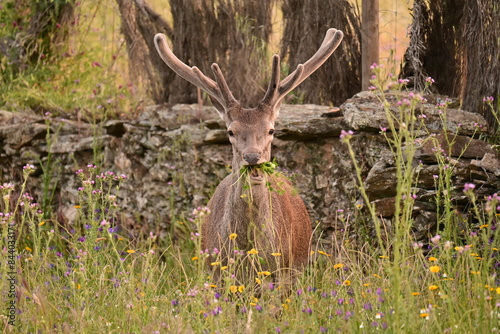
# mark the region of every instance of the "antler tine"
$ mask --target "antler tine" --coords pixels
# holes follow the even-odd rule
[[[281,101],[286,94],[287,94],[301,83],[320,67],[331,55],[336,49],[340,43],[343,37],[343,32],[330,27],[326,33],[325,37],[320,47],[312,57],[303,64],[298,65],[296,70],[282,80],[278,87],[278,94],[274,93],[273,97],[269,104],[275,105]],[[263,101],[269,96],[269,88]],[[275,71],[273,62],[273,72]]]
[[[236,99],[234,97],[228,86],[226,81],[218,64],[214,63],[211,67],[213,72],[215,76],[216,81],[219,88],[222,96],[226,102],[227,106],[230,106],[238,103]]]
[[[173,53],[169,47],[165,35],[159,33],[155,35],[154,40],[155,45],[158,52],[163,61],[175,72],[180,76],[189,82],[205,91],[214,98],[225,108],[230,104],[233,103],[234,97],[231,99],[226,99],[228,89],[224,79],[224,86],[221,91],[218,81],[217,83],[202,73],[196,66],[190,67],[177,58]]]
[[[278,90],[278,86],[280,82],[280,56],[276,54],[273,56],[272,63],[272,68],[271,79],[269,83],[268,88],[264,97],[261,103],[268,104],[270,104],[274,97],[275,97],[276,93]]]

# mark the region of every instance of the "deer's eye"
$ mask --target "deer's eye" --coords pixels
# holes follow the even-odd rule
[[[270,130],[269,131],[269,135],[272,135],[276,132],[274,131],[276,130],[272,129]]]
[[[227,132],[230,137],[234,136],[234,135],[233,131],[230,130],[228,131]]]

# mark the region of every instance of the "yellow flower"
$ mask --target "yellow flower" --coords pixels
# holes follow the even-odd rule
[[[381,278],[381,276],[377,274],[373,274],[373,276],[377,278]]]
[[[316,251],[320,254],[327,256],[331,256],[331,255],[326,253],[326,252],[320,250]]]
[[[497,287],[496,289],[496,293],[500,295],[500,287]]]
[[[454,250],[460,252],[464,250],[464,247],[460,246],[456,246],[455,248],[454,246]]]
[[[213,284],[211,284],[210,287],[213,288],[217,288],[217,285]]]
[[[432,262],[436,262],[438,259],[435,257],[430,257],[429,256],[428,261]]]
[[[25,249],[30,252],[32,252],[32,249],[31,248],[26,246]]]
[[[229,288],[231,293],[236,293],[238,291],[238,287],[234,285],[231,285]]]
[[[480,274],[480,271],[471,271],[471,274],[478,275]]]
[[[237,238],[237,234],[236,233],[232,233],[229,235],[229,239],[231,240],[235,240]]]
[[[260,285],[262,282],[259,278],[256,277],[255,279],[256,283]]]
[[[438,273],[440,271],[440,267],[438,266],[432,266],[428,269],[433,273]]]
[[[428,318],[429,316],[429,314],[427,313],[421,313],[420,316],[422,318]]]
[[[411,294],[412,296],[416,296],[420,295],[420,292],[412,292]]]
[[[228,266],[223,266],[219,269],[224,270],[228,268]]]
[[[387,259],[390,257],[388,256],[382,255],[380,256],[379,257],[379,258],[383,259]]]
[[[74,208],[78,208],[77,209],[82,207],[79,205],[75,205]]]
[[[429,288],[429,290],[433,291],[438,289],[439,287],[436,285],[430,285]]]
[[[263,271],[259,272],[256,274],[261,275],[267,276],[271,275],[271,272],[267,271]]]
[[[344,267],[344,264],[343,263],[340,263],[336,264],[332,267],[335,269],[339,269]]]
[[[351,285],[351,281],[349,280],[345,280],[343,283],[344,286],[350,286]]]
[[[39,226],[43,226],[45,223],[45,221],[43,221],[38,224]]]
[[[195,261],[199,259],[197,256],[195,256],[190,259],[193,261]]]
[[[240,285],[239,287],[238,285],[238,292],[242,293],[245,289],[245,286],[244,285]]]
[[[270,254],[273,256],[278,257],[282,255],[281,253],[274,253],[274,252]]]
[[[481,229],[486,228],[490,225],[487,224],[485,224],[478,227]]]
[[[246,253],[250,255],[254,255],[258,254],[258,251],[256,249],[252,248],[251,250]]]
[[[220,265],[220,262],[213,262],[212,261],[211,266],[215,266]]]
[[[81,289],[81,285],[79,284],[77,284],[77,289]]]
[[[126,251],[126,252],[130,254],[135,253],[135,250],[130,249]]]

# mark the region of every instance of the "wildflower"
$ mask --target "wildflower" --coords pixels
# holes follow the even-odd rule
[[[30,252],[32,252],[32,249],[31,248],[26,246],[25,249]]]
[[[429,318],[429,314],[427,313],[421,313],[420,316],[421,318],[425,318],[428,319]]]
[[[335,269],[339,269],[344,267],[344,264],[343,263],[340,263],[336,264],[332,267]]]
[[[428,261],[432,262],[436,262],[438,259],[435,257],[430,257],[429,256]]]
[[[342,139],[349,140],[353,134],[353,131],[352,130],[344,131],[346,130],[341,130],[340,138]]]
[[[465,182],[463,191],[465,192],[472,191],[475,187],[476,186],[472,183],[466,183]]]
[[[256,249],[252,248],[251,250],[246,253],[250,255],[254,255],[258,254],[258,251]]]
[[[318,253],[326,256],[331,256],[331,255],[326,253],[326,252],[319,250],[318,249]]]
[[[310,255],[314,255],[315,253],[316,252],[312,251],[311,250]]]
[[[343,283],[344,286],[350,286],[351,285],[351,281],[349,280],[345,280]]]
[[[135,253],[135,250],[130,249],[126,251],[127,253],[131,254]]]
[[[500,295],[500,287],[497,287],[495,291],[496,291],[496,293]]]
[[[431,285],[427,288],[432,291],[439,289],[437,288],[440,288],[436,285]]]
[[[193,261],[195,261],[199,259],[197,256],[195,256],[190,259]]]
[[[379,257],[379,258],[383,259],[387,259],[390,257],[388,256],[382,255],[380,256]]]
[[[262,306],[258,305],[256,305],[255,308],[257,311],[262,311],[263,310]]]
[[[271,272],[267,271],[263,271],[256,273],[261,276],[263,276],[261,275],[267,276],[271,275]]]
[[[256,277],[255,279],[256,283],[260,285],[262,283],[261,279],[260,279]]]
[[[236,293],[238,291],[238,287],[234,285],[231,285],[229,288],[230,292],[232,293]]]
[[[411,294],[412,296],[416,296],[420,295],[420,292],[412,292]]]
[[[220,265],[220,262],[213,262],[212,261],[211,266],[215,266]]]
[[[483,100],[483,102],[488,102],[486,103],[490,102],[493,102],[494,100],[495,99],[491,96],[487,96],[489,97],[484,97]]]
[[[239,287],[238,285],[238,292],[242,293],[245,289],[245,286],[244,285],[240,285]]]
[[[471,271],[471,274],[478,275],[480,274],[480,271]]]
[[[219,269],[224,270],[225,270],[229,267],[227,266],[223,266]]]
[[[229,239],[231,240],[235,240],[237,238],[237,234],[236,233],[232,233],[229,235]]]
[[[273,253],[275,252],[271,253],[271,255],[277,257],[283,255],[280,253]]]
[[[38,224],[39,226],[43,226],[45,223],[45,221],[43,221]]]
[[[431,84],[435,82],[435,81],[432,77],[428,77],[425,79],[426,83]]]
[[[430,239],[432,243],[436,245],[440,243],[439,242],[441,238],[441,236],[440,235],[436,235]]]
[[[440,271],[440,267],[438,266],[432,266],[428,269],[433,273],[438,273]]]

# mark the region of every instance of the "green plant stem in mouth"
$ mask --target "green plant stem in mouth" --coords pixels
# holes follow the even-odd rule
[[[262,173],[271,175],[275,173],[278,165],[274,162],[265,162],[260,164],[254,165],[245,165],[240,168],[240,174],[242,174],[242,176],[250,176],[252,175],[254,171],[260,172],[261,171]]]

